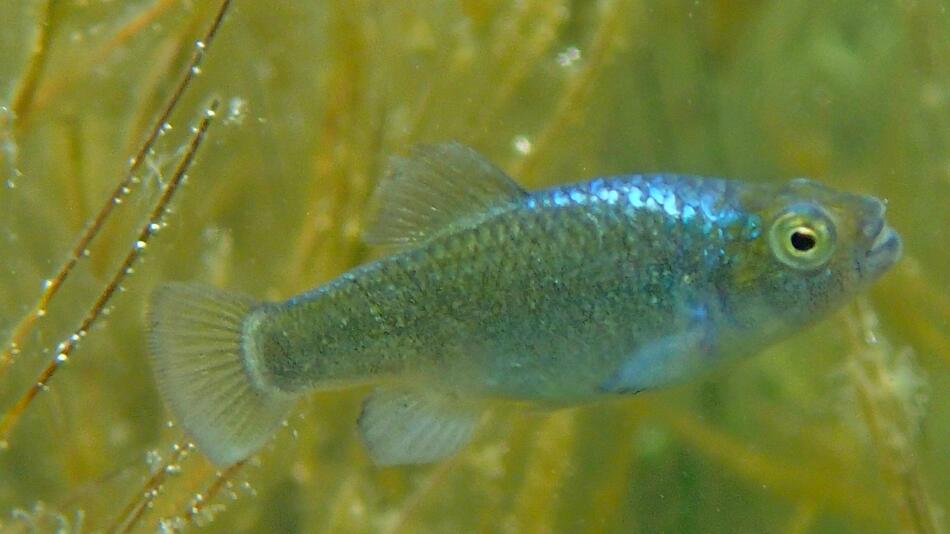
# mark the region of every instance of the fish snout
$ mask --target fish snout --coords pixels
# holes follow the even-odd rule
[[[882,201],[874,197],[867,196],[863,198],[862,215],[860,222],[860,230],[867,245],[864,261],[866,275],[872,279],[878,277],[891,267],[900,257],[902,253],[902,241],[899,235],[891,226],[887,225],[885,220],[886,204]]]

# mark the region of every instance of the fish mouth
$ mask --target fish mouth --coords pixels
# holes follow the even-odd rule
[[[900,236],[894,229],[887,225],[882,220],[877,224],[878,230],[866,254],[865,261],[866,270],[872,278],[876,278],[891,267],[900,258],[902,251],[902,242]]]

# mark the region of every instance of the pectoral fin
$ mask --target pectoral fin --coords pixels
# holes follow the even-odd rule
[[[358,424],[363,441],[374,463],[381,466],[428,463],[449,456],[468,443],[482,411],[475,403],[466,402],[445,393],[401,388],[378,388],[365,400]]]
[[[658,338],[642,346],[621,364],[619,369],[602,382],[599,388],[602,392],[620,394],[634,393],[679,383],[706,370],[713,364],[714,338],[712,324],[705,308],[694,308],[691,312],[689,326],[680,332]]]

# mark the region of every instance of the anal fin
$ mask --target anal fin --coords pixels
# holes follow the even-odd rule
[[[482,411],[476,404],[459,399],[445,393],[403,388],[378,388],[365,400],[358,424],[362,439],[374,463],[382,466],[429,463],[451,455],[468,443]]]

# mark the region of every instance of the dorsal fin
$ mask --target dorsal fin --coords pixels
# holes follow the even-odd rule
[[[377,212],[375,221],[369,225],[364,234],[367,243],[381,245],[409,246],[424,242],[436,235],[462,227],[465,222],[497,205],[506,203],[527,193],[501,170],[473,149],[456,141],[430,145],[421,145],[413,148],[408,157],[393,157],[387,174],[380,183],[376,193]]]

